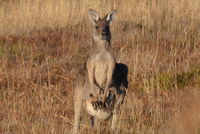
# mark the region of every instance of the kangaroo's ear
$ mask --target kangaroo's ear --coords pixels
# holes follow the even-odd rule
[[[117,12],[117,10],[113,10],[113,11],[109,13],[106,17],[106,19],[109,23],[112,22]]]
[[[92,9],[89,9],[88,11],[88,15],[91,22],[94,23],[98,22],[99,20],[99,16],[98,12]]]

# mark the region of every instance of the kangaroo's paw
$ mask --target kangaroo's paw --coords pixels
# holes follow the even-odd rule
[[[96,102],[91,102],[92,105],[95,110],[98,108],[98,103]]]

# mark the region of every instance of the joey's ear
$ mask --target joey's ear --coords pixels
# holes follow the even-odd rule
[[[94,23],[98,22],[99,20],[99,16],[98,12],[92,9],[89,9],[88,11],[88,15],[91,22]]]
[[[113,10],[113,11],[109,13],[106,17],[106,19],[110,24],[112,22],[117,12],[117,10]]]

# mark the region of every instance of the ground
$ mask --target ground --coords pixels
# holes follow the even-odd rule
[[[53,0],[47,0],[43,1],[37,0],[33,1],[29,0],[0,0],[0,18],[1,22],[0,27],[0,133],[12,134],[38,134],[42,133],[49,134],[69,134],[73,126],[73,81],[79,68],[85,61],[90,47],[91,39],[91,25],[88,19],[87,12],[87,8],[93,8],[100,12],[102,16],[113,9],[117,9],[117,16],[111,26],[112,38],[112,49],[117,62],[123,63],[127,65],[129,69],[128,78],[129,86],[125,100],[122,106],[118,128],[121,134],[200,134],[200,98],[200,34],[199,30],[200,26],[200,2],[195,0],[166,0],[165,2],[144,0],[138,1],[137,0],[117,1],[79,0],[70,1],[61,0],[57,1]],[[81,128],[81,133],[86,134],[90,133],[89,118],[85,112],[85,116]],[[104,124],[103,133],[108,133],[110,122]]]

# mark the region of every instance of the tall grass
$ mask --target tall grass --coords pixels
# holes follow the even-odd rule
[[[118,127],[121,134],[153,134],[157,133],[162,134],[198,134],[200,129],[199,122],[199,107],[200,71],[200,13],[200,0],[167,0],[163,1],[155,0],[128,0],[124,1],[118,0],[42,0],[0,0],[0,132],[6,134],[11,133],[16,134],[31,133],[35,134],[46,133],[58,134],[70,133],[73,123],[73,108],[72,85],[76,70],[86,59],[91,40],[91,25],[88,20],[87,13],[88,8],[92,8],[100,12],[101,16],[114,9],[117,9],[117,15],[111,27],[112,35],[112,46],[117,62],[125,63],[129,68],[129,88],[122,108]],[[80,132],[84,134],[91,133],[88,121],[88,115],[83,120]],[[109,123],[105,124],[104,133],[108,133]]]

